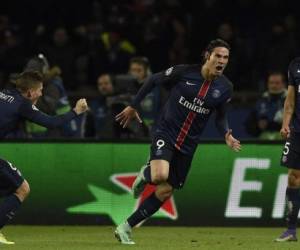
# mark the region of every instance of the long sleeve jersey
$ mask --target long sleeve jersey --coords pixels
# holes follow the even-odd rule
[[[212,113],[216,111],[216,125],[220,133],[224,136],[228,129],[228,123],[226,113],[226,107],[232,96],[233,86],[231,82],[223,75],[222,75],[211,81],[204,79],[201,73],[201,65],[179,65],[170,68],[165,71],[154,74],[148,78],[136,96],[131,105],[136,108],[142,99],[157,85],[164,85],[171,90],[167,101],[163,109],[160,114],[154,133],[159,133],[164,135],[181,153],[192,155],[194,152],[200,139],[200,137]]]
[[[65,122],[69,121],[75,117],[76,113],[73,111],[68,112],[62,115],[50,116],[38,110],[29,100],[22,96],[18,90],[14,89],[5,89],[0,92],[0,138],[4,138],[8,137],[12,134],[17,133],[20,127],[20,124],[27,120],[48,128],[52,128],[62,126]]]

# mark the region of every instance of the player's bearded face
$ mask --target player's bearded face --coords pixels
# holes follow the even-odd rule
[[[216,47],[212,52],[209,57],[207,61],[209,65],[210,73],[217,76],[222,74],[228,62],[229,58],[229,51],[227,48],[223,47]]]

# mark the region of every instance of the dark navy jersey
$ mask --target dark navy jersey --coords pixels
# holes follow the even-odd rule
[[[295,110],[292,119],[291,124],[291,128],[296,132],[300,132],[300,57],[296,58],[290,63],[288,70],[288,84],[295,87]]]
[[[45,127],[50,128],[57,127],[62,125],[66,122],[74,118],[77,114],[73,111],[71,111],[62,115],[54,116],[50,116],[40,111],[27,99],[20,94],[20,92],[15,89],[7,89],[0,92],[0,138],[12,137],[19,132],[20,126],[26,119],[33,122]]]
[[[183,153],[193,155],[203,130],[213,112],[216,111],[216,125],[222,135],[225,135],[228,129],[226,114],[226,104],[230,101],[233,91],[233,87],[230,81],[223,75],[211,81],[204,79],[201,73],[201,65],[179,65],[170,68],[164,72],[162,72],[152,75],[145,83],[133,101],[132,106],[135,108],[148,91],[158,84],[163,84],[171,89],[169,97],[164,108],[161,112],[154,134],[161,134],[179,150]]]

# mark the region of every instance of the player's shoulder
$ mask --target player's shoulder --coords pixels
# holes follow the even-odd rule
[[[39,110],[34,104],[33,105],[31,101],[25,98],[24,99],[19,108],[19,112],[22,114],[27,114],[27,115],[35,113],[39,111]]]
[[[8,88],[0,90],[1,93],[14,100],[11,102],[10,103],[12,104],[21,103],[24,98],[22,95],[20,95],[18,91],[14,88]]]
[[[300,57],[298,57],[294,58],[290,63],[289,66],[289,70],[290,72],[294,72],[295,70],[297,71],[299,70],[300,72]]]
[[[220,78],[220,79],[223,83],[223,84],[229,88],[231,90],[233,90],[233,84],[225,75],[221,75]]]
[[[1,92],[7,95],[15,96],[16,94],[16,93],[15,89],[8,88],[0,90]]]
[[[37,110],[37,108],[33,105],[31,101],[20,94],[20,92],[14,89],[10,90],[8,90],[11,95],[13,95],[15,99],[14,105],[19,107],[22,110],[29,110],[27,109]]]
[[[183,64],[178,64],[180,65],[175,65],[171,67],[170,67],[166,70],[165,70],[164,74],[167,76],[171,75],[176,74],[178,75],[183,74],[187,72],[190,72],[198,70],[199,72],[199,65]]]

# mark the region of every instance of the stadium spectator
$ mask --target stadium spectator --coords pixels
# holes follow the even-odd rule
[[[104,45],[105,51],[106,51],[107,61],[108,65],[107,66],[110,70],[110,72],[114,74],[125,73],[130,57],[134,55],[136,52],[136,47],[127,39],[120,32],[112,30],[114,31],[104,32],[101,35],[101,39]]]
[[[186,28],[182,21],[174,14],[170,8],[166,7],[167,8],[162,8],[160,12],[150,12],[145,20],[142,24],[142,38],[141,48],[145,56],[151,61],[153,70],[156,71],[162,70],[166,65],[170,65],[171,61],[176,62],[184,63],[187,59],[187,49],[186,40],[187,34]]]
[[[24,48],[24,44],[21,35],[17,29],[9,28],[2,31],[2,36],[0,39],[0,69],[3,75],[2,85],[0,88],[4,88],[10,75],[10,74],[22,71],[23,66],[26,62],[26,55],[27,51]],[[2,44],[1,42],[2,39]]]
[[[175,38],[169,51],[169,64],[174,65],[180,64],[187,63],[188,54],[187,41],[187,33],[186,26],[178,19],[174,18],[172,22],[172,27],[174,31],[174,38]]]
[[[296,46],[299,42],[297,31],[299,24],[296,11],[292,4],[282,12],[275,12],[282,6],[286,7],[283,0],[254,2],[256,1],[235,1],[235,8],[230,8],[225,2],[209,1],[197,2],[201,7],[201,13],[195,3],[180,1],[96,1],[74,4],[72,11],[66,11],[68,4],[60,2],[50,6],[32,6],[43,18],[32,15],[28,15],[26,11],[16,10],[11,2],[7,2],[3,11],[8,10],[0,19],[0,33],[5,30],[12,30],[17,31],[18,43],[22,44],[21,53],[30,54],[42,51],[47,55],[51,64],[58,64],[62,70],[67,90],[74,90],[81,85],[91,85],[95,82],[98,75],[105,72],[118,73],[125,73],[129,58],[134,54],[142,54],[149,57],[153,71],[160,71],[167,65],[196,62],[200,51],[204,48],[205,44],[211,37],[216,35],[232,44],[232,62],[228,67],[228,74],[236,83],[236,90],[252,90],[253,83],[257,83],[268,70],[284,70],[290,57],[296,53]],[[9,75],[7,67],[10,63],[0,65],[0,74]],[[242,55],[242,59],[235,63],[235,44],[236,40],[238,51],[243,51],[237,55]],[[78,26],[83,35],[82,39],[74,39],[73,31],[78,34]],[[2,55],[3,34],[0,34],[0,55]],[[272,12],[272,17],[268,19],[264,18],[266,12]],[[77,63],[78,55],[84,52],[84,57]],[[14,50],[14,58],[21,55]],[[54,29],[54,37],[48,34]],[[58,18],[52,17],[54,10]],[[218,19],[211,15],[212,10]],[[76,16],[80,11],[80,17]],[[12,24],[12,15],[14,19]]]
[[[48,58],[51,65],[57,66],[61,69],[62,75],[63,80],[64,78],[64,83],[67,90],[73,90],[77,88],[76,80],[74,76],[75,64],[79,53],[78,49],[74,43],[73,43],[67,30],[65,27],[57,27],[54,31],[52,36],[52,40],[50,44],[45,46],[42,51]]]
[[[289,63],[293,57],[296,53],[297,49],[296,50],[297,42],[293,38],[289,36],[285,26],[284,26],[282,18],[275,21],[271,26],[269,32],[267,32],[267,36],[260,37],[261,41],[262,41],[257,54],[259,55],[258,59],[258,63],[257,67],[260,73],[260,76],[264,76],[265,72],[272,71],[279,71],[284,72],[288,66]]]
[[[285,78],[283,74],[279,72],[273,72],[268,75],[267,82],[267,91],[264,92],[259,100],[257,101],[255,109],[251,112],[246,122],[246,126],[248,133],[261,139],[270,140],[281,139],[279,131],[281,127],[283,116],[283,109],[284,103],[287,93],[285,82]]]
[[[33,71],[39,71],[44,77],[44,82],[43,95],[38,101],[36,105],[40,110],[49,115],[59,115],[63,113],[67,112],[71,110],[71,106],[64,85],[63,80],[61,76],[61,70],[57,66],[51,67],[50,66],[47,59],[43,54],[38,54],[40,55],[34,57],[29,60],[24,69],[24,72]],[[79,118],[75,118],[70,121],[65,123],[62,127],[58,128],[54,128],[48,129],[37,124],[29,122],[27,122],[26,127],[27,132],[30,137],[37,138],[49,138],[72,137],[80,137],[80,124]]]
[[[95,99],[91,100],[89,106],[91,111],[87,115],[85,125],[85,137],[108,138],[113,138],[113,122],[110,118],[110,111],[107,102],[107,97],[111,96],[114,92],[114,88],[112,79],[111,75],[107,74],[103,74],[98,77],[97,82],[97,88],[99,95]]]
[[[116,138],[114,139],[131,138],[144,138],[147,136],[147,132],[144,127],[137,123],[133,124],[129,128],[123,129],[119,124],[115,122],[115,115],[120,112],[123,108],[131,102],[132,96],[129,92],[125,92],[121,89],[115,85],[121,85],[115,82],[117,77],[113,77],[109,74],[106,73],[99,76],[97,82],[97,87],[99,95],[95,99],[90,101],[90,106],[91,112],[86,116],[85,133],[85,137],[95,137],[101,139],[109,139]]]
[[[89,1],[73,4],[70,12],[68,3],[55,1],[51,4],[28,6],[27,2],[22,3],[25,8],[16,9],[12,2],[1,2],[0,6],[3,14],[0,19],[0,86],[4,86],[12,71],[20,72],[28,57],[39,52],[45,52],[51,64],[60,66],[66,89],[73,96],[83,92],[89,94],[99,75],[106,72],[127,74],[129,59],[136,54],[147,56],[151,63],[151,68],[156,72],[172,64],[195,63],[199,62],[199,55],[207,42],[212,37],[218,36],[232,44],[231,61],[225,72],[235,84],[235,92],[234,101],[242,102],[241,108],[253,104],[260,92],[264,90],[264,77],[270,69],[284,71],[291,56],[299,53],[298,45],[300,37],[296,29],[300,26],[295,1],[287,6],[283,0],[271,1],[249,1],[241,0],[235,1],[234,8],[222,1],[202,1],[198,2],[184,1],[149,1]],[[7,37],[12,45],[12,49],[7,49]],[[265,18],[265,13],[272,13],[269,18]],[[30,10],[38,15],[32,16]],[[9,39],[10,33],[6,31],[12,31],[12,35]]]
[[[140,104],[138,108],[142,119],[144,123],[148,128],[150,132],[156,118],[158,117],[160,105],[160,88],[157,86],[150,92]],[[150,62],[146,57],[134,57],[130,59],[129,68],[129,74],[136,78],[137,81],[135,82],[133,90],[131,90],[132,94],[136,93],[144,83],[145,79],[151,75]]]

